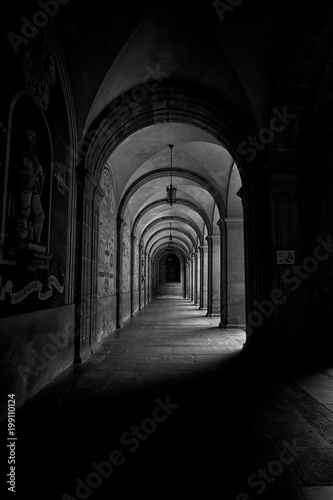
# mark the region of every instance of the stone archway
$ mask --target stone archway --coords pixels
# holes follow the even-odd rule
[[[269,246],[269,234],[258,231],[258,227],[267,227],[267,221],[265,177],[259,169],[259,159],[251,165],[251,171],[238,150],[239,141],[250,129],[241,121],[238,113],[231,114],[230,110],[219,100],[214,101],[198,89],[188,89],[183,86],[173,84],[173,86],[159,88],[159,93],[150,95],[150,102],[139,103],[136,111],[124,108],[117,113],[101,116],[98,127],[89,133],[91,138],[84,166],[87,172],[85,179],[82,201],[85,207],[83,226],[94,236],[98,224],[92,216],[92,209],[96,215],[102,194],[98,186],[103,167],[110,155],[127,137],[146,126],[162,123],[189,123],[203,130],[207,130],[223,144],[237,160],[237,166],[241,175],[243,186],[239,192],[246,215],[244,225],[246,263],[245,267],[246,281],[246,317],[251,312],[253,302],[266,296],[270,288],[267,269],[268,262],[267,253]],[[117,290],[117,326],[121,326],[122,290],[122,280],[123,264],[120,245],[124,225],[122,216],[125,206],[120,203],[118,211],[116,286]],[[220,177],[216,174],[214,180],[218,189]],[[257,331],[265,328],[268,322],[264,321]],[[222,226],[227,214],[222,212]],[[257,268],[254,276],[250,271],[253,267]],[[171,90],[173,97],[171,107],[170,94]],[[249,336],[254,332],[249,329]],[[147,269],[151,265],[147,261]]]

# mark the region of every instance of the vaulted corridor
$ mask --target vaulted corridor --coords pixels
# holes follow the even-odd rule
[[[177,298],[158,298],[126,322],[124,326],[104,340],[84,364],[71,367],[19,410],[17,414],[19,497],[42,499],[89,499],[135,498],[180,500],[195,498],[245,500],[259,497],[274,500],[327,500],[333,496],[331,463],[333,455],[331,383],[333,370],[322,366],[316,371],[303,369],[303,375],[295,379],[290,368],[283,377],[279,366],[250,358],[242,349],[245,334],[243,330],[217,328],[220,318],[209,318],[188,300]]]
[[[0,442],[5,494],[15,493],[16,500],[107,500],[115,498],[238,500],[333,500],[333,119],[333,4],[325,0],[209,0],[161,0],[80,2],[72,0],[19,0],[3,4],[0,27],[3,68],[0,114]]]

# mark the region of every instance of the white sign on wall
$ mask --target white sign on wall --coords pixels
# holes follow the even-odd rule
[[[290,265],[295,264],[295,251],[293,250],[278,250],[277,253],[277,264],[281,265],[285,264],[289,264]]]

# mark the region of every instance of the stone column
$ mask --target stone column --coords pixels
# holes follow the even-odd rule
[[[155,264],[152,259],[151,262],[151,300],[153,300],[155,296],[154,290],[155,288]]]
[[[145,250],[144,255],[144,265],[143,274],[144,280],[143,284],[144,288],[144,304],[146,307],[147,303],[147,288],[148,284],[147,275],[148,274],[147,269],[147,253]]]
[[[92,233],[92,248],[91,271],[91,339],[92,349],[94,344],[96,345],[97,341],[97,314],[98,284],[98,269],[99,253],[98,255],[99,247],[99,230],[100,208],[100,204],[104,194],[103,190],[99,185],[95,187],[94,195],[93,210]]]
[[[208,291],[207,312],[207,316],[219,316],[221,313],[221,238],[220,234],[215,234],[207,236],[208,246]]]
[[[98,260],[98,244],[99,210],[100,202],[104,193],[98,184],[94,176],[88,171],[84,181],[84,188],[82,194],[82,202],[81,223],[78,219],[81,237],[77,245],[77,272],[76,295],[76,322],[79,326],[79,335],[76,335],[75,342],[75,362],[80,363],[86,359],[91,353],[92,345],[96,339],[97,290]]]
[[[185,264],[185,296],[188,300],[189,296],[189,291],[190,287],[189,274],[190,270],[189,267],[189,263],[188,260]]]
[[[272,283],[271,294],[265,297],[265,302],[256,303],[256,317],[266,322],[271,321],[270,329],[272,339],[269,347],[282,352],[296,352],[301,356],[302,351],[310,353],[315,357],[318,347],[323,354],[325,352],[324,339],[328,339],[327,331],[332,331],[333,318],[332,309],[332,288],[329,284],[330,268],[330,260],[317,238],[325,241],[333,228],[332,191],[332,181],[325,177],[325,168],[318,177],[312,173],[316,170],[305,165],[281,164],[276,161],[267,168],[270,195],[271,231],[270,239],[272,259],[271,268]],[[277,250],[290,250],[294,252],[295,262],[278,263]],[[320,249],[319,253],[315,253],[315,248]],[[325,308],[329,314],[323,315]],[[326,254],[326,259],[320,260]]]
[[[131,236],[131,282],[130,286],[131,294],[131,317],[133,317],[134,313],[134,293],[135,285],[134,281],[135,273],[135,246],[136,236],[132,235]]]
[[[208,285],[208,244],[204,244],[206,245],[201,246],[201,264],[202,262],[201,269],[201,303],[200,307],[203,309],[207,309],[207,305]]]
[[[139,262],[138,267],[139,265],[138,274],[138,281],[139,281],[138,285],[139,291],[138,289],[139,295],[139,310],[141,310],[142,300],[142,277],[143,267],[142,263],[143,253],[143,249],[142,245],[139,245]]]
[[[238,193],[242,200],[244,215],[244,233],[245,273],[246,303],[246,341],[243,347],[257,349],[271,343],[272,332],[271,325],[271,317],[265,317],[260,315],[255,304],[260,304],[269,298],[272,291],[271,270],[271,264],[270,223],[269,219],[270,215],[269,194],[265,177],[263,172],[261,177],[257,177],[251,180],[240,189]]]
[[[123,261],[122,257],[123,233],[123,227],[124,220],[118,217],[117,220],[117,261],[116,282],[117,304],[117,309],[116,328],[121,328],[122,316],[122,273]]]
[[[201,251],[199,247],[196,253],[196,285],[197,283],[196,290],[197,295],[196,298],[196,304],[200,307],[198,307],[200,310],[201,298],[202,294],[201,293]]]
[[[190,259],[190,299],[192,303],[194,299],[194,271],[193,254],[192,257]]]
[[[227,303],[228,299],[227,280],[227,232],[226,223],[224,219],[220,219],[217,224],[220,230],[220,294],[220,308],[221,320],[219,326],[221,328],[226,328],[228,319],[228,312]]]
[[[198,252],[195,252],[193,256],[193,264],[194,284],[194,290],[193,299],[194,305],[197,305],[198,301],[199,294],[198,291]]]
[[[151,300],[151,260],[149,256],[147,263],[147,298],[148,304]]]
[[[225,219],[227,230],[227,298],[228,318],[227,327],[231,328],[233,327],[244,328],[245,324],[245,286],[244,263],[244,248],[243,225],[243,219],[230,219]]]

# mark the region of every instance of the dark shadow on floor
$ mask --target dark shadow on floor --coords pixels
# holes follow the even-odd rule
[[[194,307],[183,301],[178,303],[176,315],[174,306],[159,300],[151,304],[113,336],[107,339],[84,365],[72,367],[17,412],[17,499],[30,498],[47,500],[135,498],[180,500],[195,498],[244,500],[255,499],[286,500],[303,499],[300,487],[313,484],[332,484],[332,444],[329,440],[329,420],[308,394],[292,383],[290,374],[282,375],[283,367],[261,358],[253,358],[240,349],[241,341],[233,339],[232,332],[217,332],[215,326],[206,324],[198,311],[198,324],[190,326],[186,320],[194,315]],[[289,464],[276,464],[287,442],[291,447],[297,441],[293,462]],[[274,461],[276,476],[270,475],[270,482],[258,477],[259,469],[267,469]],[[168,321],[177,323],[177,314],[181,315],[177,332],[170,333]],[[311,466],[315,458],[321,464],[320,471]],[[2,425],[1,442],[6,431]]]

